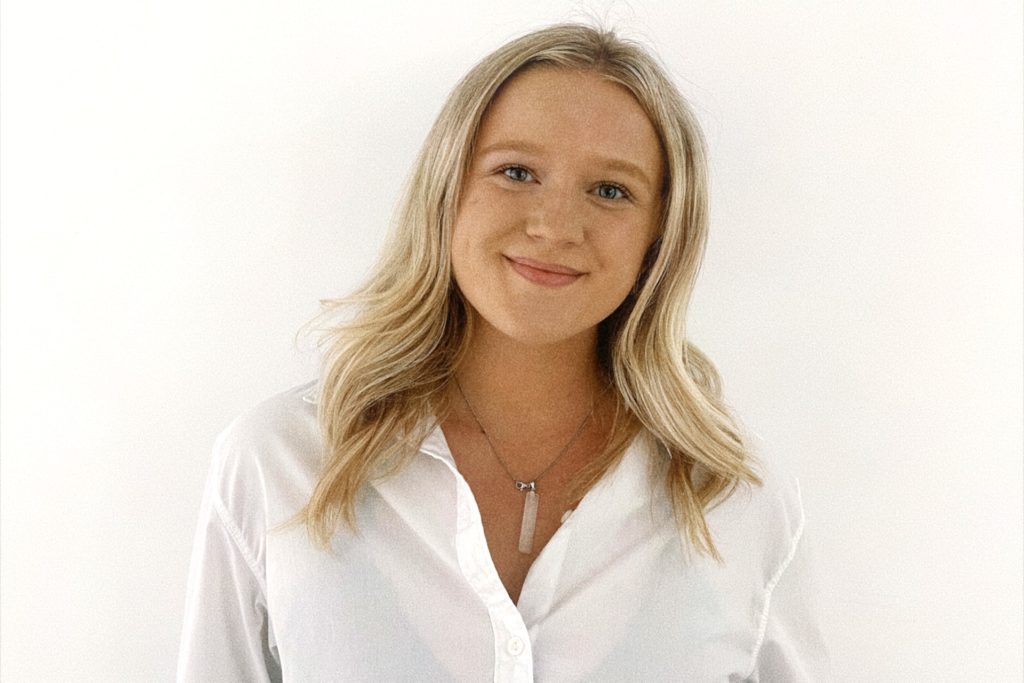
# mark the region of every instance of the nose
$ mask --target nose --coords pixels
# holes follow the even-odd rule
[[[580,244],[584,238],[583,208],[578,199],[573,196],[571,192],[557,188],[549,188],[540,194],[528,217],[526,232],[531,238],[566,244]]]

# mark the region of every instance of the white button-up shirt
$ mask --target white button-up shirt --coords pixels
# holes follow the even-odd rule
[[[661,479],[663,456],[637,438],[614,470],[590,490],[542,550],[527,574],[518,604],[512,603],[492,562],[476,502],[437,427],[423,443],[417,456],[395,476],[368,485],[357,501],[357,532],[340,525],[329,553],[312,545],[301,525],[273,531],[307,502],[320,472],[323,444],[316,418],[315,386],[307,384],[278,395],[238,418],[218,437],[203,499],[190,571],[177,678],[189,681],[823,681],[831,678],[814,611],[809,607],[803,513],[796,481],[765,466],[763,488],[741,488],[707,515],[724,566],[686,549]]]

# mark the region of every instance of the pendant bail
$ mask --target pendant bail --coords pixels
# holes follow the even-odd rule
[[[525,482],[517,480],[515,483],[517,490],[522,491],[536,491],[536,481]]]

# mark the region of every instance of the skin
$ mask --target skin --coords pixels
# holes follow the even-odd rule
[[[530,565],[558,527],[566,506],[555,495],[608,439],[610,401],[595,400],[601,388],[596,355],[597,325],[617,308],[635,284],[646,251],[656,237],[663,169],[661,148],[655,129],[638,103],[626,89],[593,73],[545,66],[529,69],[507,82],[486,113],[479,130],[455,222],[451,257],[455,279],[474,319],[474,336],[457,376],[498,453],[516,477],[528,480],[540,474],[558,455],[594,405],[595,414],[577,441],[538,483],[541,502],[533,553],[523,555],[516,550],[523,499],[495,457],[458,393],[452,395],[453,414],[441,425],[449,446],[480,507],[485,532],[495,565],[513,600],[517,600]]]

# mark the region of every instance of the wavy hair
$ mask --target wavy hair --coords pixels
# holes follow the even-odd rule
[[[324,301],[324,311],[312,321],[331,320],[319,342],[324,355],[317,415],[325,441],[324,466],[310,499],[292,521],[303,520],[312,539],[326,549],[340,521],[355,525],[356,495],[369,480],[395,473],[416,451],[419,444],[447,410],[447,392],[471,336],[471,317],[454,281],[450,261],[452,230],[464,176],[483,114],[505,82],[534,64],[594,72],[630,90],[650,119],[662,144],[666,170],[658,235],[648,251],[634,290],[599,328],[598,357],[619,405],[614,435],[605,451],[577,477],[572,488],[577,501],[618,459],[630,439],[642,430],[668,455],[667,486],[678,524],[695,548],[721,562],[704,514],[742,482],[761,484],[740,429],[723,402],[718,372],[708,358],[686,339],[685,315],[705,249],[708,227],[707,171],[704,144],[698,121],[659,63],[640,45],[617,37],[612,31],[576,24],[560,24],[527,34],[500,47],[473,67],[453,89],[422,146],[383,251],[365,283],[347,298]]]

